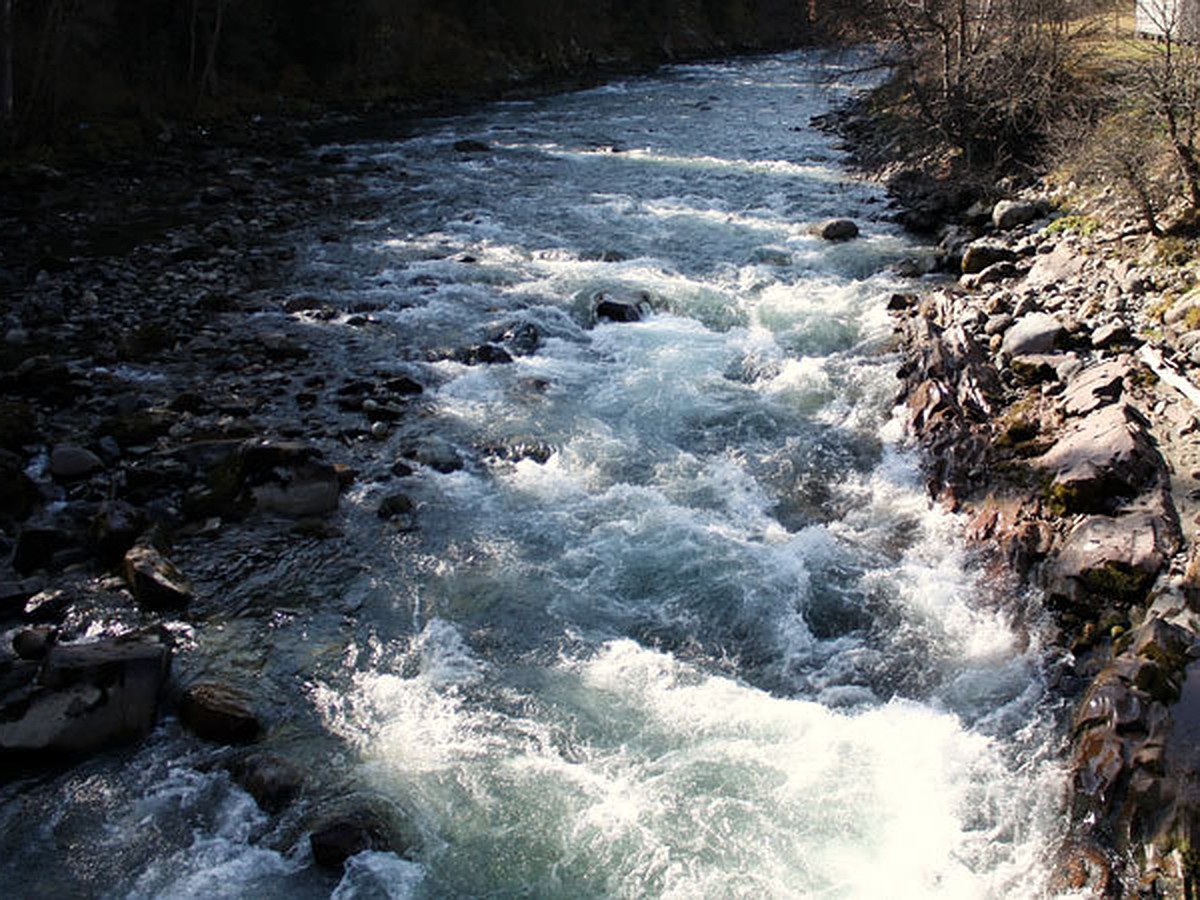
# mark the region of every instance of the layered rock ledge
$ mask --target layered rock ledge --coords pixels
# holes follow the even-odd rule
[[[1104,895],[1184,896],[1200,873],[1200,755],[1196,741],[1200,709],[1200,565],[1196,549],[1200,437],[1196,388],[1187,375],[1189,343],[1151,324],[1145,313],[1176,287],[1177,273],[1134,261],[1137,238],[1083,237],[1050,222],[1048,203],[1003,201],[990,213],[943,229],[937,261],[915,268],[948,270],[950,277],[929,293],[895,296],[890,304],[905,351],[902,394],[910,432],[927,453],[926,482],[931,496],[964,513],[970,535],[997,574],[1039,591],[1069,673],[1059,684],[1076,709],[1069,727],[1069,836],[1060,851],[1058,888]]]

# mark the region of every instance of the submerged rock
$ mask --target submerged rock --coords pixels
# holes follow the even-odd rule
[[[860,232],[858,225],[852,220],[843,218],[833,218],[818,223],[810,229],[812,234],[824,240],[834,242],[843,242],[857,238]]]
[[[594,294],[592,302],[592,319],[594,323],[606,320],[619,323],[630,323],[640,321],[649,315],[652,310],[650,295],[643,291],[628,291],[624,292],[605,291]]]
[[[277,813],[289,805],[303,787],[304,776],[300,769],[288,759],[275,753],[263,752],[250,755],[232,766],[232,773],[236,781],[253,797],[260,808],[271,813]]]
[[[226,685],[214,683],[201,683],[189,686],[184,692],[180,701],[180,717],[184,724],[192,731],[206,740],[226,744],[252,743],[260,738],[264,729],[261,722],[242,695]]]

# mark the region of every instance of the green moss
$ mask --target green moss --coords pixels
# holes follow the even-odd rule
[[[1085,580],[1088,589],[1094,593],[1108,596],[1118,600],[1129,600],[1140,596],[1146,586],[1147,574],[1113,563],[1107,563],[1086,573]]]
[[[1194,306],[1187,309],[1183,317],[1182,323],[1188,331],[1200,329],[1200,306]]]
[[[1155,258],[1157,262],[1163,265],[1181,267],[1192,263],[1196,257],[1196,242],[1180,237],[1166,237],[1159,240],[1155,246]]]
[[[1044,231],[1048,234],[1063,234],[1072,233],[1087,237],[1096,233],[1100,227],[1099,219],[1085,215],[1072,214],[1064,216],[1053,221]]]

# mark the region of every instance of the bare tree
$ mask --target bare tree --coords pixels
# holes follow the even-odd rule
[[[14,33],[13,0],[2,0],[0,7],[0,60],[0,132],[5,142],[11,144],[15,138],[14,124],[15,120],[14,109],[14,67],[13,62],[15,38]]]
[[[899,50],[902,71],[910,97],[923,123],[945,142],[959,149],[970,163],[991,161],[1003,163],[1009,157],[1026,155],[1037,144],[1048,120],[1068,106],[1077,95],[1076,75],[1088,26],[1080,7],[1094,0],[875,0],[874,18],[884,38]]]
[[[1200,48],[1200,24],[1194,13],[1188,16],[1190,5],[1167,0],[1138,0],[1139,26],[1150,29],[1156,40],[1145,44],[1137,56],[1129,83],[1133,93],[1129,101],[1144,103],[1162,127],[1181,174],[1190,206],[1200,210],[1200,150],[1197,145],[1200,134]]]

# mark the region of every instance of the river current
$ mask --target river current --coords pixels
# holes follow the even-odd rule
[[[803,54],[685,66],[584,91],[504,104],[319,147],[369,201],[300,228],[295,290],[330,298],[341,310],[370,309],[371,328],[311,320],[352,372],[411,372],[429,385],[421,410],[376,443],[339,516],[344,537],[298,554],[252,558],[228,588],[237,615],[196,628],[196,667],[255,688],[272,712],[268,747],[302,763],[310,779],[302,799],[284,815],[268,816],[227,775],[218,749],[200,747],[169,718],[145,744],[28,787],[1,807],[5,880],[40,896],[183,897],[1012,897],[1045,895],[1049,854],[1062,829],[1063,774],[1057,755],[1061,708],[1045,686],[1046,652],[1035,629],[1009,622],[1004,586],[989,584],[960,537],[961,521],[931,504],[893,412],[898,362],[886,305],[891,292],[912,289],[890,267],[919,250],[890,220],[880,187],[848,176],[834,140],[808,123],[858,87],[851,60]],[[405,853],[367,852],[335,876],[314,867],[305,835],[315,811],[349,799],[387,810],[412,847]],[[639,322],[592,321],[595,296],[637,293],[654,311]],[[479,365],[443,352],[503,336],[521,348],[510,363]],[[808,226],[831,215],[854,218],[862,236],[836,245],[813,237]],[[412,528],[399,529],[374,514],[382,497],[399,490],[414,501]],[[387,475],[406,448],[427,463],[456,455],[463,467],[414,463],[414,475]]]

